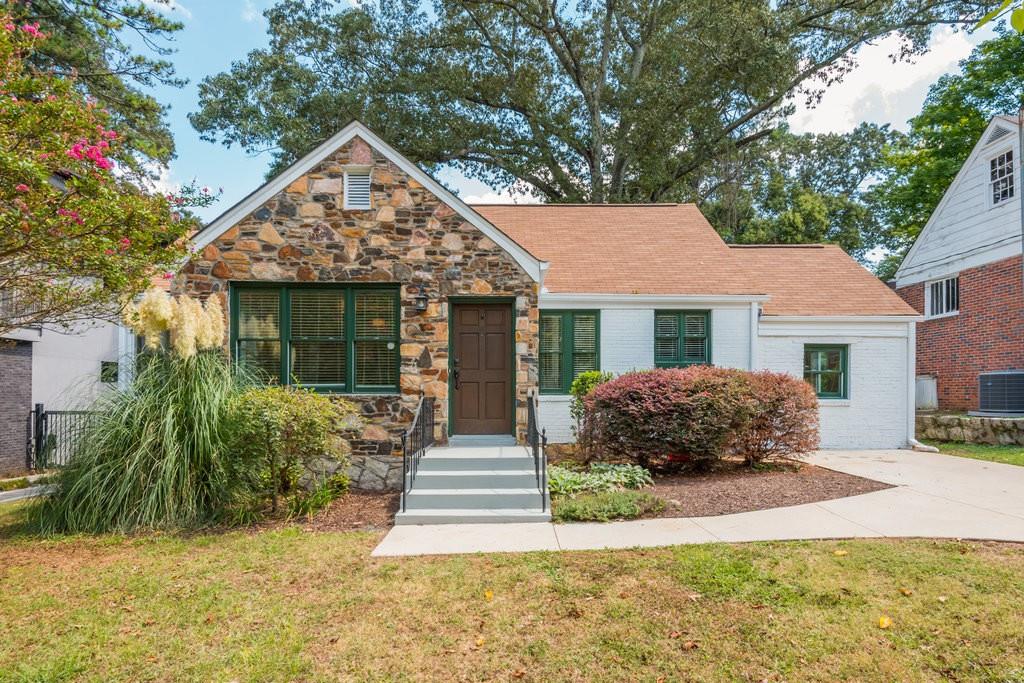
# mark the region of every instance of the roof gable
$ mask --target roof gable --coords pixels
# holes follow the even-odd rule
[[[484,218],[437,181],[394,149],[361,122],[353,121],[337,133],[273,178],[228,209],[206,226],[193,237],[195,248],[201,249],[215,240],[225,232],[319,164],[333,152],[358,136],[431,192],[510,255],[534,281],[540,282],[547,265]]]
[[[1002,252],[1020,240],[1019,203],[1022,190],[1016,133],[1019,125],[1014,117],[998,116],[992,119],[937,205],[898,269],[894,278],[898,287],[954,273],[964,268],[1003,258]],[[1014,155],[1015,197],[993,207],[988,199],[988,159],[1011,149]]]

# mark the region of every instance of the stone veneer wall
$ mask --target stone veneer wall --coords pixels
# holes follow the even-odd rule
[[[449,299],[458,296],[491,296],[515,299],[516,387],[516,427],[519,440],[525,436],[527,395],[537,387],[538,320],[537,285],[512,257],[424,187],[359,138],[355,138],[217,238],[192,259],[174,281],[173,291],[203,297],[218,295],[227,311],[230,281],[401,283],[401,362],[399,395],[343,395],[360,406],[367,426],[352,439],[353,465],[350,471],[355,488],[395,488],[401,481],[401,435],[410,423],[421,391],[435,398],[436,439],[447,439],[448,383]],[[363,211],[343,210],[343,175],[345,166],[371,166],[372,210]],[[426,312],[416,312],[414,299],[422,285],[430,300]]]
[[[1024,418],[997,418],[960,415],[918,414],[916,418],[916,438],[926,439],[997,445],[1024,445]]]
[[[4,381],[4,389],[0,394],[0,476],[22,473],[26,468],[26,444],[28,436],[28,420],[32,405],[32,343],[25,341],[19,341],[0,339],[0,374]]]

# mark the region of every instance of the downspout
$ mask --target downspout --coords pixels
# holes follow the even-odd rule
[[[760,307],[759,303],[755,301],[750,303],[749,348],[748,369],[752,371],[756,369],[757,357],[757,345],[759,330],[759,319]]]
[[[908,329],[906,338],[907,342],[907,436],[908,446],[911,450],[925,452],[938,453],[939,449],[919,442],[916,438],[916,321],[907,322]]]

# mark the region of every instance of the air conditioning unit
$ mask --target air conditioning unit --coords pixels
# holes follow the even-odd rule
[[[979,407],[981,413],[1008,414],[1015,414],[1024,415],[1024,370],[1009,370],[979,374]]]

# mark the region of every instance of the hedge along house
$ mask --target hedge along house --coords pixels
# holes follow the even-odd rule
[[[613,371],[702,363],[744,368],[771,368],[809,377],[822,397],[823,444],[830,447],[896,447],[913,438],[913,324],[918,315],[883,284],[834,246],[730,248],[692,205],[468,206],[356,121],[216,219],[195,237],[196,256],[175,279],[174,291],[198,296],[221,295],[230,319],[230,354],[275,382],[303,385],[342,396],[360,405],[367,425],[353,441],[354,485],[365,488],[398,487],[401,481],[401,435],[410,423],[421,395],[435,397],[435,437],[442,443],[457,435],[505,435],[524,441],[529,399],[539,393],[540,421],[552,441],[570,441],[568,385],[577,373],[593,369]]]

